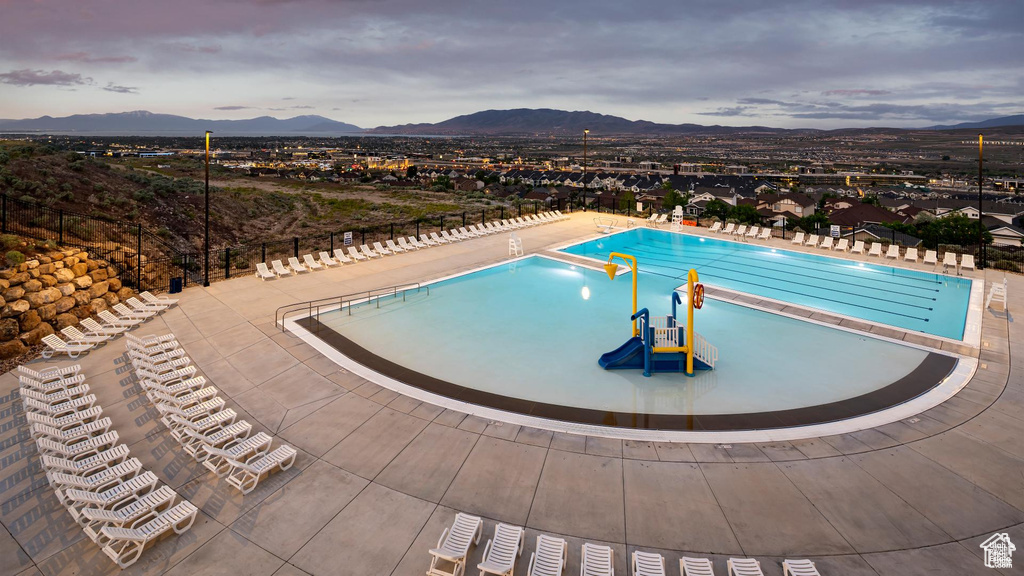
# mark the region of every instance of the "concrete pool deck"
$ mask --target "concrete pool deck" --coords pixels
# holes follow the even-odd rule
[[[245,497],[189,458],[170,436],[132,378],[120,338],[82,357],[79,362],[105,414],[142,465],[201,509],[196,524],[186,535],[159,540],[126,574],[423,574],[429,564],[428,552],[458,510],[485,517],[484,540],[472,551],[468,568],[471,573],[497,520],[527,526],[527,547],[516,573],[524,575],[537,532],[561,535],[570,542],[568,574],[579,573],[579,544],[584,541],[607,543],[615,550],[618,574],[627,574],[628,553],[635,549],[662,551],[673,575],[683,554],[713,557],[717,574],[725,574],[727,556],[755,556],[767,575],[780,575],[782,557],[811,557],[823,575],[986,573],[979,544],[999,530],[1024,543],[1024,370],[1011,359],[1024,357],[1024,331],[1012,315],[1024,306],[1024,277],[1009,276],[1010,314],[984,311],[978,373],[959,394],[937,407],[899,422],[840,436],[755,444],[654,443],[561,434],[484,420],[415,401],[345,372],[300,340],[274,327],[275,308],[293,302],[450,275],[507,258],[507,236],[499,235],[265,283],[250,276],[183,291],[180,304],[135,330],[140,334],[174,333],[198,367],[243,418],[301,451],[294,468],[273,474]],[[47,486],[22,410],[14,374],[3,374],[0,387],[0,574],[116,574],[120,572],[80,530]],[[577,214],[569,221],[518,231],[528,254],[593,234],[592,214]],[[1002,281],[1002,272],[986,271],[977,275]]]

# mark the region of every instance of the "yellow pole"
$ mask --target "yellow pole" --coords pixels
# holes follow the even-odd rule
[[[610,279],[614,280],[617,269],[616,265],[612,264],[612,260],[617,257],[622,259],[629,263],[632,273],[632,314],[635,315],[637,311],[638,288],[637,286],[638,266],[636,258],[630,255],[614,252],[609,254],[607,265],[605,265],[605,269]],[[635,337],[639,335],[638,321],[634,319],[632,334]]]
[[[687,366],[686,368],[688,376],[694,373],[693,365],[694,353],[694,328],[693,324],[694,308],[693,296],[695,283],[699,282],[697,270],[691,269],[688,274],[688,280],[687,291],[688,295],[686,341]]]

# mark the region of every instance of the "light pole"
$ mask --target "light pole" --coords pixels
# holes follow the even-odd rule
[[[584,152],[583,175],[583,184],[584,188],[583,199],[583,210],[585,213],[587,206],[587,140],[589,132],[589,129],[584,129]]]
[[[205,133],[205,220],[204,243],[204,278],[203,285],[207,288],[210,284],[209,278],[210,260],[210,254],[209,239],[210,229],[209,225],[210,221],[209,216],[210,197],[209,184],[210,145],[210,137],[211,131],[207,130]]]
[[[983,150],[983,134],[979,134],[978,138],[979,146],[978,171],[978,185],[979,200],[978,204],[979,216],[979,245],[980,249],[979,268],[984,268],[986,265],[986,249],[984,241],[985,228],[983,223],[982,187],[983,182],[982,173],[983,158],[982,154]]]

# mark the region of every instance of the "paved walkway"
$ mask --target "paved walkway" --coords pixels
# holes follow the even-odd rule
[[[274,328],[274,309],[290,302],[443,276],[506,258],[506,237],[501,235],[272,282],[247,277],[184,291],[179,305],[138,329],[140,334],[175,333],[199,368],[245,420],[301,450],[294,468],[273,475],[245,498],[182,453],[131,376],[120,339],[89,354],[80,362],[95,395],[134,457],[202,509],[193,529],[181,537],[163,539],[124,574],[311,574],[422,575],[430,563],[427,553],[457,510],[485,516],[484,539],[469,560],[474,567],[497,520],[528,526],[528,548],[515,574],[524,574],[537,531],[563,535],[570,543],[568,574],[578,573],[579,546],[584,540],[609,543],[616,551],[617,574],[628,574],[627,553],[637,548],[664,552],[674,575],[682,554],[712,556],[718,574],[725,574],[728,555],[756,556],[767,575],[779,575],[782,557],[813,557],[824,575],[899,574],[985,574],[979,544],[997,530],[1024,544],[1024,370],[1011,359],[1024,357],[1024,331],[1011,315],[985,311],[979,373],[958,396],[914,418],[847,435],[767,444],[661,444],[568,435],[486,421],[411,400],[341,370],[304,343]],[[119,572],[71,520],[48,487],[24,419],[14,376],[6,373],[0,382],[0,574],[115,574]],[[590,217],[578,214],[570,221],[521,231],[527,253],[594,233]],[[1024,277],[1012,276],[1009,287],[1011,312],[1024,310]]]

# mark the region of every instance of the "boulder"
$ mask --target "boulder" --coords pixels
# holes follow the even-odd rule
[[[20,339],[28,346],[33,346],[40,343],[44,337],[55,333],[53,327],[47,323],[41,323],[32,330],[21,334]]]
[[[0,271],[0,279],[8,281],[16,274],[16,271],[12,269],[4,269]]]
[[[39,272],[44,275],[48,274],[52,274],[56,270],[56,266],[49,262],[41,263],[41,264],[38,268]]]
[[[55,303],[41,306],[34,311],[38,313],[41,320],[47,322],[51,321],[56,317],[57,313],[57,308]]]
[[[87,305],[91,299],[91,297],[87,291],[76,291],[71,295],[75,301],[76,305],[80,306]]]
[[[120,300],[124,301],[135,296],[134,291],[130,288],[126,287],[122,287],[121,289],[117,291],[117,295]]]
[[[74,256],[78,251],[79,250],[73,249],[67,249],[62,251],[62,255],[63,254],[65,258]]]
[[[38,268],[39,265],[40,267],[40,262],[36,259],[26,260],[25,264],[29,270]]]
[[[13,286],[4,291],[3,294],[4,299],[8,301],[16,300],[24,297],[25,291],[23,287],[19,286]]]
[[[0,279],[0,290],[5,290],[9,288],[10,284],[8,280],[4,279]]]
[[[49,257],[54,261],[60,262],[61,261],[65,258],[64,254],[60,252],[55,251],[48,254]]]
[[[108,292],[109,286],[105,280],[100,282],[94,282],[88,289],[89,293],[92,298],[97,298]]]
[[[116,294],[112,292],[106,292],[101,296],[107,303],[111,307],[120,302],[120,300]]]
[[[68,311],[72,309],[76,304],[76,300],[69,296],[65,296],[61,298],[54,304],[57,314],[63,313]]]
[[[89,301],[88,308],[92,314],[98,314],[98,313],[108,309],[107,302],[102,298],[95,298]]]
[[[89,256],[89,253],[85,251],[79,251],[73,255],[80,260],[80,262],[88,260]]]
[[[7,318],[0,320],[0,341],[8,341],[16,338],[21,333],[19,322],[14,318]]]
[[[27,281],[22,284],[22,288],[24,289],[26,293],[39,292],[43,287],[42,282],[36,279],[32,279]]]
[[[31,306],[27,300],[21,299],[7,303],[0,313],[0,317],[5,318],[9,318],[14,316],[18,316],[30,310]]]
[[[49,257],[45,256],[38,256],[35,258],[39,261],[40,265],[40,269],[41,268],[46,265],[51,263],[52,261]],[[42,272],[43,274],[48,273],[46,272]]]
[[[64,283],[69,282],[75,278],[75,274],[70,270],[66,268],[62,268],[55,271],[53,275],[60,283]]]
[[[122,288],[122,284],[120,279],[116,278],[110,278],[106,281],[108,282],[109,290],[116,292]]]
[[[72,256],[73,257],[65,257],[63,261],[64,264],[66,268],[70,268],[79,263],[78,259]]]
[[[12,340],[4,342],[0,345],[0,359],[8,359],[20,356],[26,353],[28,349],[20,339],[12,339]]]
[[[71,313],[63,313],[57,315],[53,322],[57,330],[61,330],[69,326],[76,326],[79,322],[79,318],[75,315]]]
[[[88,273],[94,282],[99,282],[107,280],[108,276],[106,268],[99,268]]]
[[[111,264],[107,267],[108,278],[110,278],[117,277],[119,274],[119,270],[115,265]]]
[[[41,322],[41,318],[36,310],[29,310],[29,311],[21,315],[19,319],[19,327],[22,332],[27,332],[38,326]]]
[[[71,281],[71,284],[75,286],[79,290],[84,290],[90,287],[93,283],[91,277],[83,275],[82,276],[78,276]]]
[[[8,280],[11,286],[19,285],[31,279],[31,276],[26,272],[19,272],[11,276]]]
[[[52,275],[42,274],[37,281],[41,282],[42,286],[45,288],[53,287],[58,283],[57,279]]]
[[[76,277],[84,276],[89,272],[88,267],[86,263],[80,262],[70,267],[72,271]]]
[[[71,296],[76,291],[75,286],[69,283],[61,283],[54,287],[64,296]]]
[[[61,261],[55,261],[54,263],[53,261],[54,268],[55,270],[64,268],[64,263]]]
[[[91,310],[88,305],[84,306],[78,306],[71,311],[77,318],[82,319],[89,318],[92,314]]]
[[[33,309],[43,305],[53,303],[60,299],[63,296],[60,291],[55,288],[48,288],[37,292],[26,294],[25,298]]]
[[[87,266],[87,271],[91,272],[99,268],[99,262],[95,260],[85,260],[85,262]]]

